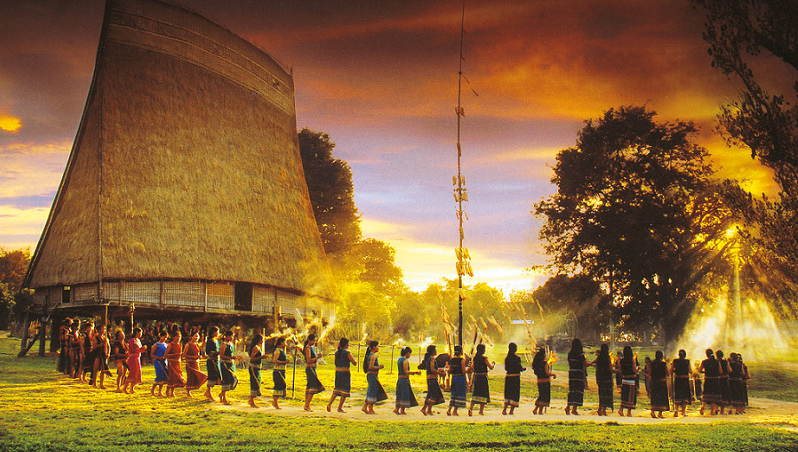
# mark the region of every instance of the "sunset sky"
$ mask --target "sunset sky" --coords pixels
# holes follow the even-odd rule
[[[735,99],[738,87],[712,68],[702,37],[703,17],[684,0],[466,1],[464,74],[463,165],[469,196],[465,246],[470,248],[475,276],[465,284],[483,281],[505,290],[533,288],[545,282],[546,275],[524,272],[524,268],[547,261],[537,237],[541,223],[530,214],[533,204],[552,193],[551,166],[558,150],[573,145],[583,122],[612,107],[632,104],[645,105],[659,113],[658,120],[693,120],[702,128],[698,140],[711,151],[719,177],[735,177],[756,193],[775,190],[768,172],[741,150],[728,149],[712,130],[719,106]],[[337,144],[334,155],[351,164],[364,235],[389,242],[397,251],[397,261],[410,288],[420,290],[443,277],[453,278],[458,232],[451,182],[456,170],[456,126],[457,78],[462,0],[275,1],[271,0],[174,0],[251,41],[294,70],[298,126],[327,132]],[[72,145],[91,80],[104,7],[103,0],[27,0],[0,4],[0,247],[36,247]],[[768,73],[777,82],[795,75],[775,68]]]

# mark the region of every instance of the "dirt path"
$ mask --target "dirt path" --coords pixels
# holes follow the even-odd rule
[[[496,422],[519,421],[562,422],[583,421],[601,423],[628,424],[698,424],[742,422],[776,424],[798,433],[798,403],[777,401],[769,399],[752,398],[748,413],[743,415],[702,416],[697,412],[700,405],[694,404],[688,411],[688,416],[675,418],[666,412],[666,419],[655,419],[650,417],[650,412],[639,404],[640,409],[634,410],[631,417],[620,417],[615,413],[607,417],[600,417],[593,411],[582,409],[580,416],[564,415],[565,400],[554,399],[548,413],[536,416],[531,412],[534,405],[532,400],[522,400],[521,405],[513,416],[504,416],[499,409],[492,406],[486,407],[485,415],[468,417],[467,410],[461,409],[460,416],[446,416],[446,405],[440,405],[434,410],[435,416],[423,416],[417,407],[409,410],[407,415],[399,416],[392,413],[393,405],[387,404],[376,407],[377,415],[368,415],[360,411],[360,405],[355,406],[347,402],[344,407],[347,413],[337,413],[334,406],[332,413],[326,412],[323,404],[329,400],[329,394],[314,398],[312,413],[303,411],[300,401],[283,401],[281,410],[273,409],[266,400],[259,402],[260,408],[253,408],[238,404],[232,406],[214,405],[218,410],[236,410],[268,413],[273,415],[299,417],[332,418],[353,421],[370,421],[375,420],[388,421],[437,422]],[[355,400],[363,400],[356,393]]]

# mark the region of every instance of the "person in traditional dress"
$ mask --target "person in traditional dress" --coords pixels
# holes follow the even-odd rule
[[[650,369],[652,360],[647,356],[644,360],[644,381],[646,396],[650,398],[651,396],[651,388],[650,390],[651,382],[651,373]]]
[[[538,391],[538,397],[535,402],[535,407],[532,414],[543,414],[546,409],[550,406],[551,396],[551,384],[550,380],[557,377],[551,370],[550,365],[547,358],[546,349],[542,347],[537,350],[533,361],[532,368],[537,379]]]
[[[255,401],[256,397],[261,397],[261,386],[262,382],[261,375],[261,365],[263,354],[262,350],[264,338],[262,334],[258,333],[254,335],[250,347],[249,373],[250,381],[250,397],[248,401],[250,407],[257,408]]]
[[[743,364],[736,353],[731,353],[729,359],[729,393],[731,408],[734,409],[735,414],[743,414],[745,411],[745,393],[743,383]]]
[[[729,376],[730,371],[728,362],[724,357],[724,352],[721,350],[717,350],[715,354],[720,367],[720,372],[718,377],[721,399],[719,406],[721,415],[725,414],[725,408],[730,405]]]
[[[743,391],[745,407],[749,407],[749,401],[747,381],[751,379],[750,373],[745,363],[744,363],[742,355],[738,353],[737,357],[742,367],[742,379]]]
[[[488,380],[488,371],[493,369],[495,364],[488,359],[484,354],[486,349],[484,344],[478,344],[476,350],[476,354],[472,360],[471,365],[469,369],[473,376],[472,378],[473,390],[471,402],[468,412],[468,416],[472,416],[473,409],[476,404],[480,404],[479,415],[484,415],[484,408],[487,403],[490,403],[490,392]]]
[[[128,375],[124,382],[123,392],[127,394],[135,394],[135,385],[142,383],[141,372],[141,362],[142,344],[140,340],[141,338],[142,332],[141,328],[135,327],[132,332],[132,336],[128,341],[128,355],[127,359]]]
[[[706,354],[707,358],[700,363],[699,372],[704,373],[704,379],[702,401],[702,406],[698,412],[703,415],[706,407],[709,406],[711,415],[717,414],[721,401],[721,394],[719,378],[720,370],[720,366],[712,349],[707,349]]]
[[[454,347],[454,354],[449,363],[448,371],[450,378],[450,403],[447,411],[447,415],[458,416],[458,409],[466,407],[466,402],[468,385],[466,372],[467,368],[462,347],[458,345]]]
[[[153,362],[156,377],[151,388],[151,395],[156,396],[162,396],[162,390],[168,379],[166,358],[166,354],[168,334],[165,330],[159,331],[159,340],[154,345],[150,353],[150,356]],[[157,395],[155,392],[156,386],[158,389]]]
[[[302,352],[306,362],[306,370],[307,383],[305,395],[305,401],[303,410],[311,412],[310,404],[314,395],[323,392],[325,388],[318,378],[317,371],[317,361],[321,358],[322,354],[318,353],[315,346],[317,342],[315,334],[310,334],[307,338]]]
[[[275,409],[281,409],[278,403],[278,399],[286,396],[287,383],[286,380],[286,366],[288,362],[288,358],[286,352],[286,342],[284,337],[276,338],[275,349],[272,356],[273,370],[272,374],[273,380],[272,405]]]
[[[620,407],[618,414],[624,417],[623,410],[626,409],[626,416],[630,418],[632,409],[636,408],[637,394],[637,380],[639,368],[639,363],[630,346],[625,346],[623,350],[623,357],[620,361],[620,370],[623,376],[622,382]]]
[[[215,402],[212,392],[212,388],[217,385],[221,385],[221,368],[219,360],[220,350],[220,346],[217,338],[219,334],[219,329],[216,325],[209,328],[205,345],[205,354],[207,359],[206,363],[207,375],[206,390],[204,394],[208,401]]]
[[[651,380],[650,413],[652,418],[663,418],[663,412],[670,411],[669,401],[668,382],[669,371],[668,364],[663,358],[663,351],[656,351],[655,358],[650,364]]]
[[[703,395],[703,384],[700,371],[701,361],[697,361],[692,365],[694,366],[693,373],[693,384],[694,396],[696,401],[701,402]]]
[[[693,398],[693,394],[691,390],[691,366],[690,362],[686,357],[686,350],[679,350],[677,359],[673,360],[671,367],[671,371],[674,376],[673,389],[674,417],[678,417],[680,411],[682,416],[686,416],[686,407],[692,403]]]
[[[586,379],[587,375],[586,368],[595,364],[595,361],[588,362],[584,353],[582,344],[580,339],[574,338],[568,355],[569,371],[569,390],[565,414],[578,415],[578,407],[583,406],[584,391],[586,387]]]
[[[505,376],[504,399],[502,414],[507,415],[508,406],[510,415],[514,415],[514,409],[520,405],[520,373],[526,371],[526,368],[522,366],[521,359],[517,354],[517,344],[511,341],[508,345],[508,352],[504,361],[506,375]]]
[[[238,381],[236,374],[235,357],[234,336],[233,332],[228,330],[223,335],[223,339],[219,356],[221,375],[221,384],[220,401],[226,405],[231,405],[227,398],[227,392],[233,390],[237,387]]]
[[[80,324],[78,320],[74,320],[70,327],[70,330],[67,335],[67,345],[68,349],[67,358],[67,367],[64,372],[71,378],[77,378],[79,373],[80,359],[80,345],[79,332]]]
[[[337,411],[344,414],[343,406],[346,399],[350,396],[351,386],[351,380],[350,365],[353,364],[357,365],[357,362],[349,350],[349,340],[343,336],[339,341],[338,347],[334,357],[335,371],[335,386],[326,410],[330,412],[336,397],[340,397]]]
[[[127,346],[125,342],[125,335],[123,331],[117,330],[115,334],[115,339],[111,346],[111,358],[114,359],[117,372],[116,385],[117,388],[115,392],[121,393],[123,384],[125,380],[128,368],[127,359]]]
[[[68,337],[72,320],[67,318],[63,320],[62,324],[59,328],[59,358],[57,364],[57,372],[67,374],[68,358]]]
[[[419,406],[413,393],[409,378],[410,375],[417,375],[422,372],[410,370],[409,360],[413,350],[409,347],[404,347],[401,351],[401,356],[397,362],[397,367],[398,377],[396,387],[396,405],[393,413],[399,415],[406,415],[406,409],[412,407]]]
[[[607,410],[614,412],[614,401],[613,392],[614,388],[613,381],[613,377],[615,373],[615,367],[607,344],[602,344],[598,355],[595,361],[596,371],[596,380],[599,397],[599,406],[597,412],[598,416],[608,416]]]
[[[384,390],[379,380],[379,371],[384,368],[384,365],[380,365],[378,360],[379,344],[376,340],[369,343],[364,361],[363,369],[367,374],[367,392],[363,407],[360,409],[367,414],[376,414],[374,410],[374,405],[387,399],[387,395]]]
[[[186,383],[185,387],[187,397],[192,397],[191,391],[198,389],[207,381],[207,376],[200,371],[199,364],[200,354],[199,337],[199,333],[195,331],[191,333],[189,341],[185,345],[183,349],[183,358],[185,359],[186,375]]]
[[[446,372],[436,367],[436,345],[428,345],[424,358],[418,368],[423,369],[426,375],[427,388],[427,392],[421,412],[424,416],[432,415],[432,406],[445,403],[445,400],[439,384],[439,377]]]
[[[82,335],[80,336],[81,346],[81,355],[79,381],[82,383],[93,384],[94,351],[93,347],[94,339],[94,324],[91,322],[87,322],[84,326]],[[88,373],[89,380],[85,379]]]
[[[179,388],[186,387],[186,381],[184,377],[181,364],[183,351],[182,340],[182,333],[177,329],[173,334],[172,338],[167,347],[165,354],[167,361],[167,384],[166,397],[174,397],[174,389]]]
[[[94,367],[95,371],[95,383],[99,380],[98,385],[100,389],[106,389],[104,385],[104,380],[106,376],[112,376],[109,369],[109,361],[111,353],[111,346],[108,331],[106,325],[100,325],[95,340],[98,344],[95,359],[95,363]]]

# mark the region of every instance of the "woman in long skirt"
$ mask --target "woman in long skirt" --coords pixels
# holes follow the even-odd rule
[[[584,392],[586,385],[586,368],[593,365],[596,361],[588,363],[584,354],[582,344],[580,339],[574,338],[571,348],[568,355],[569,371],[569,390],[565,414],[578,415],[578,407],[583,405]]]
[[[447,415],[458,415],[458,409],[466,407],[467,390],[468,384],[466,374],[467,367],[463,355],[462,347],[458,345],[454,347],[455,356],[450,360],[449,367],[449,374],[451,378],[450,404],[447,410]]]
[[[80,351],[81,343],[79,337],[79,332],[80,324],[78,320],[75,320],[70,327],[70,330],[67,335],[67,345],[68,349],[67,358],[67,365],[65,372],[69,378],[77,378],[79,372],[80,360]]]
[[[115,339],[111,346],[111,356],[115,361],[115,365],[117,372],[116,384],[117,388],[115,392],[121,393],[123,384],[125,380],[128,368],[127,359],[127,346],[125,342],[125,335],[123,331],[119,330],[115,333]]]
[[[379,370],[383,369],[385,365],[380,365],[378,359],[379,345],[377,341],[370,341],[364,361],[363,369],[367,374],[367,392],[363,407],[360,409],[367,414],[376,414],[374,410],[374,405],[387,399],[387,395],[384,390],[379,380]]]
[[[254,335],[253,339],[250,345],[249,376],[250,378],[250,397],[248,401],[249,406],[257,409],[254,398],[261,397],[261,383],[262,385],[261,375],[262,349],[264,337],[259,333]]]
[[[398,378],[396,388],[396,406],[393,412],[398,415],[406,415],[406,409],[419,405],[412,391],[411,385],[408,376],[420,374],[418,371],[411,371],[409,367],[409,360],[413,350],[409,347],[404,347],[401,352],[401,356],[397,362]]]
[[[473,374],[473,390],[471,402],[467,415],[471,416],[475,404],[480,404],[479,415],[484,415],[484,408],[487,403],[490,403],[490,393],[488,379],[488,371],[493,369],[495,364],[490,361],[485,355],[485,345],[480,343],[477,347],[477,352],[472,361],[470,370]]]
[[[303,353],[306,363],[306,371],[307,383],[305,397],[305,401],[303,409],[306,411],[311,411],[310,404],[314,395],[318,393],[322,392],[326,389],[319,380],[317,373],[317,361],[322,355],[316,351],[316,337],[314,334],[310,334],[307,339],[304,346]]]
[[[663,411],[670,411],[669,400],[668,386],[667,382],[669,373],[668,365],[663,359],[663,355],[662,351],[656,351],[654,361],[650,363],[651,379],[651,385],[650,389],[651,393],[650,399],[651,407],[651,416],[654,418],[663,418]]]
[[[272,356],[273,370],[272,375],[273,379],[272,406],[276,409],[281,409],[278,403],[278,399],[286,396],[286,391],[287,387],[286,380],[286,366],[288,362],[286,351],[286,342],[284,337],[278,337],[275,344],[275,349]]]
[[[716,359],[712,349],[707,349],[706,352],[707,359],[703,360],[699,368],[699,372],[704,373],[704,379],[702,401],[702,406],[699,412],[703,416],[706,406],[710,406],[710,414],[715,415],[718,411],[718,407],[722,400],[719,380],[720,370],[720,365]]]
[[[124,384],[123,392],[131,394],[135,393],[134,389],[136,385],[142,383],[141,374],[141,359],[142,345],[140,340],[142,333],[141,328],[135,327],[132,332],[133,336],[128,342],[128,348],[127,363],[129,372]]]
[[[66,373],[68,362],[68,343],[67,345],[69,330],[70,332],[71,319],[67,318],[64,320],[59,328],[59,357],[57,365],[57,372]]]
[[[517,350],[517,345],[513,342],[508,343],[508,353],[504,362],[506,374],[505,378],[504,399],[502,414],[507,415],[507,408],[510,408],[509,414],[514,415],[514,409],[520,405],[520,373],[526,370],[521,364],[521,358],[516,354]]]
[[[743,366],[736,353],[731,353],[729,360],[729,390],[731,407],[735,410],[735,414],[743,414],[745,410],[745,396],[743,382]]]
[[[686,354],[685,350],[679,350],[678,355],[680,357],[674,360],[671,367],[671,371],[674,376],[673,389],[674,417],[677,417],[680,411],[682,416],[686,416],[686,407],[692,403],[693,398],[691,388],[691,366],[690,361],[686,359]]]
[[[192,397],[191,392],[192,390],[199,389],[207,380],[207,376],[200,371],[199,363],[200,353],[200,348],[198,343],[199,339],[199,333],[193,332],[188,343],[185,346],[183,350],[183,357],[185,358],[186,366],[186,384],[185,388],[188,397]]]
[[[740,363],[742,367],[742,380],[744,399],[745,407],[749,406],[749,400],[747,382],[751,378],[750,373],[748,369],[746,364],[744,363],[742,355],[738,353],[737,358]]]
[[[630,417],[632,409],[636,408],[637,394],[637,379],[639,368],[639,364],[630,346],[625,346],[623,352],[623,357],[620,362],[620,370],[622,374],[621,400],[618,414],[624,417],[623,410],[626,409],[626,416]]]
[[[186,381],[183,374],[181,361],[183,348],[181,343],[182,335],[178,329],[174,334],[166,350],[167,366],[167,384],[166,397],[174,397],[174,390],[178,388],[186,387]]]
[[[158,386],[158,391],[157,396],[161,396],[163,387],[167,382],[168,379],[166,365],[166,352],[167,346],[166,342],[168,333],[164,330],[159,333],[159,340],[153,347],[150,354],[153,361],[156,377],[151,389],[151,395],[156,396],[155,389]]]
[[[219,357],[221,373],[221,386],[220,401],[226,405],[231,405],[227,398],[227,392],[233,390],[237,387],[238,381],[236,376],[235,355],[235,350],[233,342],[233,332],[228,330],[223,335],[222,349]]]
[[[595,360],[596,372],[596,381],[598,389],[599,401],[598,416],[608,416],[607,410],[614,412],[613,388],[614,389],[613,380],[615,369],[609,352],[609,348],[607,344],[602,344],[599,354]]]
[[[545,348],[541,347],[536,353],[532,365],[534,373],[537,379],[538,393],[538,397],[535,402],[535,407],[532,414],[542,414],[550,406],[551,394],[551,384],[550,379],[557,377],[550,369],[550,364],[547,359]]]
[[[105,325],[99,325],[94,338],[94,346],[93,381],[92,385],[96,388],[102,389],[106,389],[104,385],[104,381],[106,374],[110,375],[108,365],[111,349],[106,327]]]
[[[217,339],[220,329],[216,326],[212,326],[208,331],[205,347],[207,376],[207,384],[205,394],[207,400],[214,402],[215,400],[212,394],[212,388],[217,385],[221,385],[221,368],[219,360],[220,350],[220,346]]]
[[[439,377],[445,373],[445,370],[436,368],[436,345],[428,345],[423,361],[419,366],[419,369],[423,369],[426,375],[427,389],[427,393],[424,401],[424,405],[421,410],[423,416],[432,415],[432,406],[445,403],[445,400],[439,384]]]
[[[80,337],[82,349],[81,352],[81,361],[79,377],[79,382],[84,383],[93,384],[93,370],[95,354],[94,341],[94,326],[93,322],[89,322],[84,325],[83,332]],[[86,380],[87,373],[89,376],[89,380]]]
[[[337,411],[344,414],[343,405],[346,399],[350,396],[351,386],[351,379],[350,364],[358,365],[356,361],[349,349],[349,340],[343,336],[339,341],[339,345],[334,357],[335,371],[335,386],[330,400],[327,406],[327,411],[330,412],[336,397],[340,397]]]
[[[720,373],[718,377],[721,398],[720,407],[720,413],[721,415],[725,414],[725,408],[730,405],[729,376],[729,363],[724,357],[723,351],[717,349],[716,354],[716,358],[720,366]]]

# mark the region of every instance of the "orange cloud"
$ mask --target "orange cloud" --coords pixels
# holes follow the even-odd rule
[[[9,115],[4,114],[0,114],[0,130],[13,133],[17,132],[22,126],[20,119]]]

